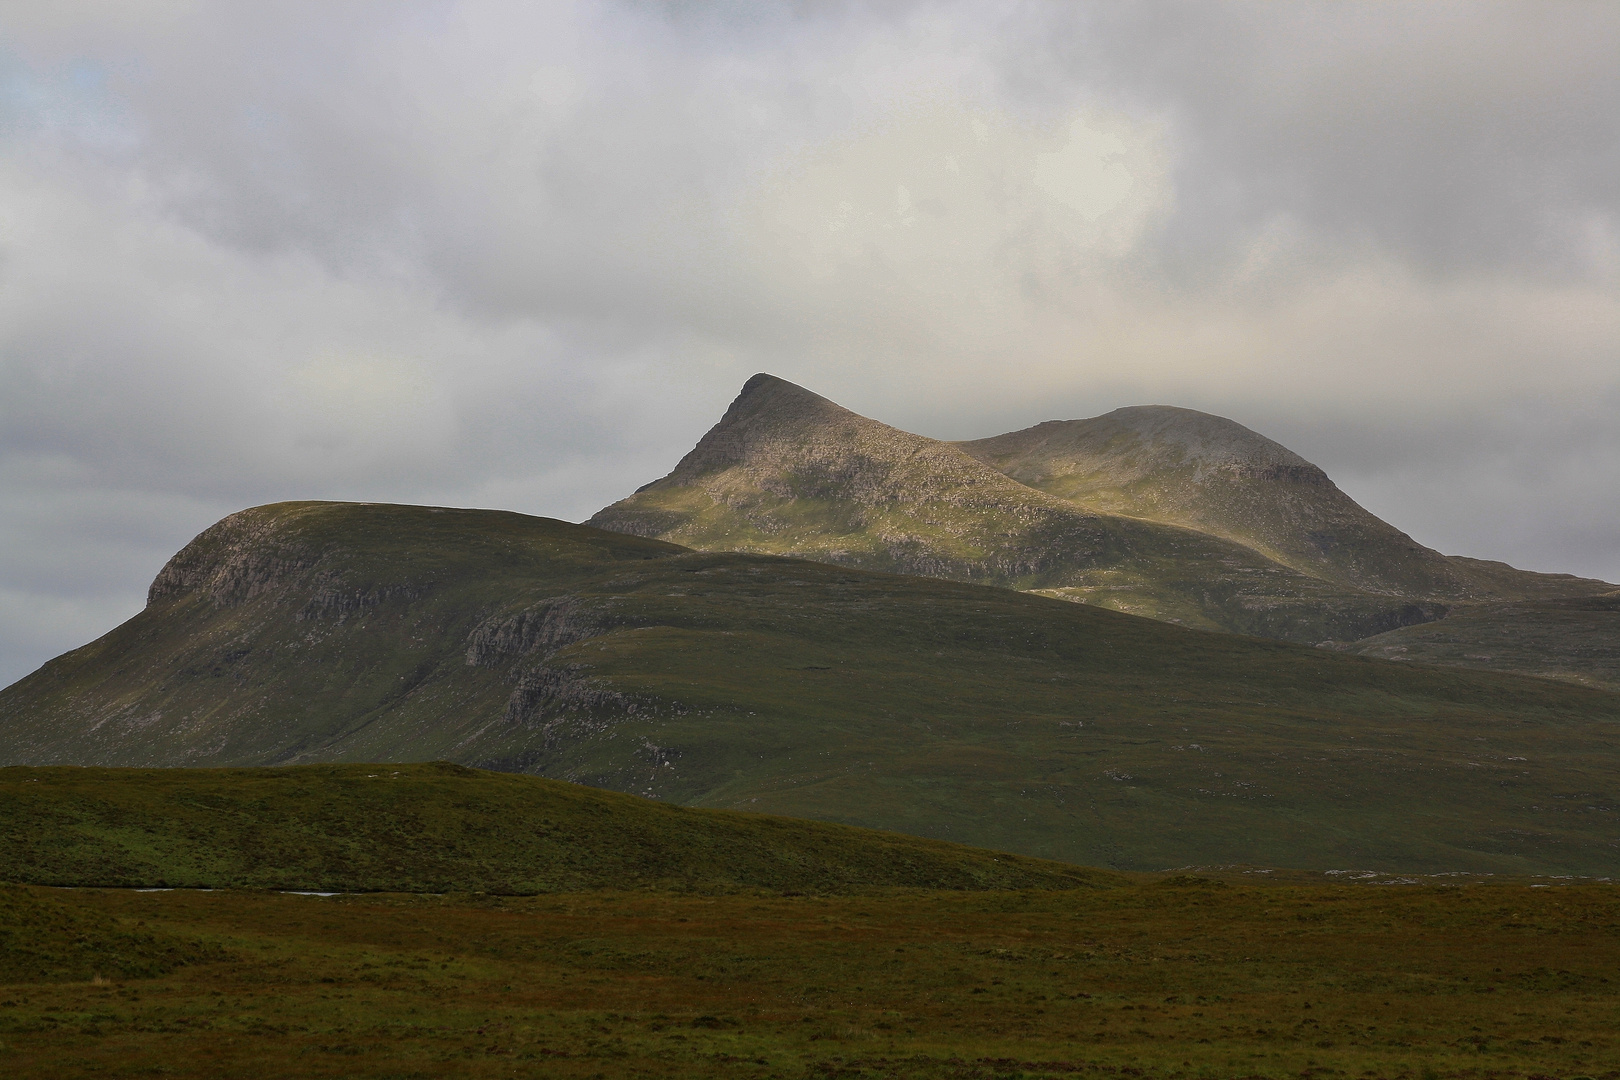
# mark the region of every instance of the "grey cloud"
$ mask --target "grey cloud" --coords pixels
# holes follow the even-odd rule
[[[0,682],[112,625],[172,550],[225,511],[279,497],[373,498],[493,505],[578,519],[669,468],[754,370],[772,370],[867,413],[926,434],[961,438],[1153,400],[1224,412],[1297,448],[1403,529],[1447,549],[1619,578],[1620,398],[1620,16],[1604,5],[1083,4],[667,4],[436,2],[102,4],[64,0],[11,18],[0,61]]]
[[[1060,40],[1063,73],[1173,118],[1181,150],[1178,178],[1183,204],[1173,240],[1217,257],[1245,234],[1284,214],[1349,240],[1377,244],[1443,274],[1473,274],[1503,266],[1579,275],[1597,268],[1612,274],[1620,192],[1620,69],[1612,62],[1620,37],[1620,9],[1578,3],[1365,5],[1314,2],[1283,5],[1187,3],[1089,6],[1076,13]]]

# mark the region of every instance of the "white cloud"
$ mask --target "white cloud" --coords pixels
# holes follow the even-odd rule
[[[1126,153],[1126,145],[1117,134],[1092,128],[1083,120],[1076,120],[1071,128],[1066,144],[1056,152],[1037,154],[1034,178],[1035,185],[1060,202],[1072,208],[1090,222],[1115,209],[1131,194],[1136,181],[1131,172],[1119,159]]]

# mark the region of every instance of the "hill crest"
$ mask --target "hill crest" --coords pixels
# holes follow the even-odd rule
[[[1218,469],[1257,475],[1297,477],[1332,484],[1322,470],[1288,448],[1232,420],[1209,413],[1168,405],[1126,406],[1090,419],[1044,421],[1034,427],[985,439],[954,443],[979,459],[1003,450],[1026,450],[1038,446],[1060,453],[1078,449],[1077,433],[1085,433],[1093,446],[1131,436],[1139,440],[1128,466],[1141,476],[1155,467],[1189,464],[1204,470]]]
[[[1493,591],[1443,555],[1420,544],[1355,503],[1320,468],[1285,447],[1233,421],[1197,411],[1161,406],[1123,408],[1094,418],[1053,422],[957,446],[1011,478],[1095,512],[1108,512],[1180,525],[1242,544],[1302,573],[1368,592],[1454,602],[1485,598]]]

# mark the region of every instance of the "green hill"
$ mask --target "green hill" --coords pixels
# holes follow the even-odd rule
[[[551,777],[683,803],[862,825],[1083,864],[1145,869],[1223,863],[1415,871],[1611,873],[1620,868],[1613,831],[1620,695],[1542,680],[1394,663],[1228,634],[1203,632],[1003,589],[752,554],[696,552],[658,541],[509,513],[363,504],[289,503],[240,512],[204,532],[157,576],[147,608],[121,627],[0,692],[0,765],[230,766],[442,760]]]
[[[542,778],[493,773],[439,763],[424,765],[162,770],[0,768],[0,881],[55,885],[525,894],[594,889],[648,888],[705,891],[747,889],[826,893],[898,887],[937,889],[1071,888],[1107,885],[1119,879],[1105,873],[902,835],[764,815],[686,808]]]

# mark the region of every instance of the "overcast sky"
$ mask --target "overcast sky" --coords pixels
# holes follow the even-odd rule
[[[634,3],[57,0],[0,6],[0,685],[130,617],[166,557],[223,514],[257,503],[301,497],[493,506],[578,520],[671,468],[756,370],[773,372],[884,421],[933,437],[966,438],[1148,402],[1201,408],[1235,418],[1314,460],[1369,509],[1440,550],[1620,581],[1620,4],[1602,3]]]

